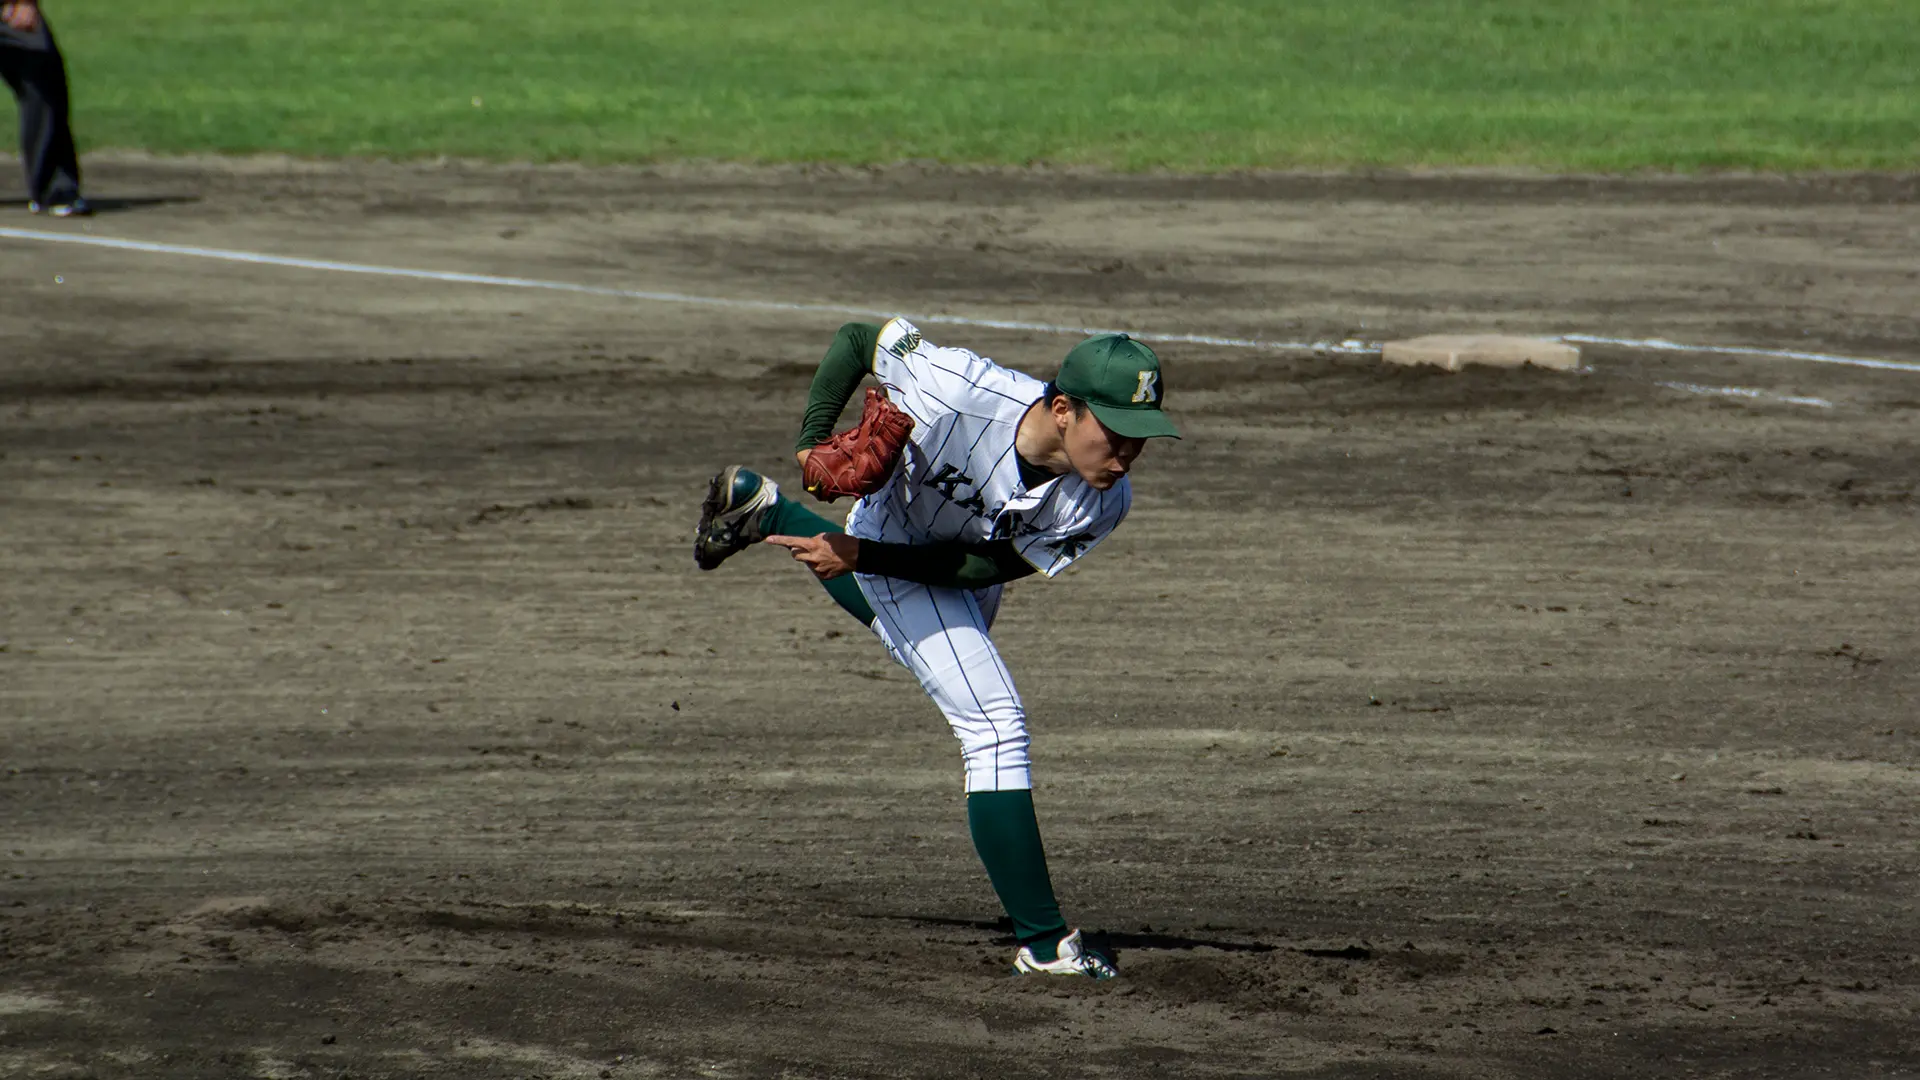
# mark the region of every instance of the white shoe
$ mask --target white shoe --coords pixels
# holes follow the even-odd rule
[[[38,201],[30,201],[27,207],[32,214],[48,214],[57,218],[63,218],[92,215],[93,211],[92,205],[83,197],[77,196],[69,202],[49,204],[45,204]]]
[[[1058,943],[1058,955],[1056,961],[1040,962],[1034,956],[1030,947],[1023,946],[1016,955],[1014,965],[1017,973],[1081,976],[1097,979],[1115,978],[1119,972],[1104,956],[1083,949],[1080,930],[1076,929]]]

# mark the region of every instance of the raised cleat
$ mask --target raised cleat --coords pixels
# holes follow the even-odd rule
[[[1080,976],[1103,980],[1118,976],[1117,970],[1108,959],[1083,947],[1080,930],[1076,929],[1059,942],[1057,960],[1042,963],[1034,957],[1030,947],[1024,946],[1017,952],[1014,964],[1017,973]]]
[[[712,570],[733,554],[763,539],[765,535],[762,525],[766,512],[778,502],[780,495],[777,484],[742,466],[728,466],[711,481],[696,531],[694,549],[696,563],[701,570]]]

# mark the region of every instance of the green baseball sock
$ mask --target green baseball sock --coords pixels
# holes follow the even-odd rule
[[[1014,925],[1015,936],[1043,963],[1057,958],[1057,945],[1067,932],[1050,879],[1030,790],[989,792],[974,792],[968,796],[968,817],[972,839],[993,886]]]
[[[761,528],[765,534],[809,537],[824,533],[843,534],[843,528],[782,495],[767,512]],[[864,626],[872,626],[875,615],[852,575],[846,574],[820,583],[839,605]]]

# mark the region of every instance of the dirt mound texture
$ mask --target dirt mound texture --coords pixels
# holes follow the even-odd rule
[[[1142,457],[1132,519],[1061,581],[1014,584],[996,631],[1032,712],[1038,803],[1064,906],[1126,973],[1108,984],[1009,978],[1012,944],[966,836],[956,745],[922,692],[781,553],[749,550],[710,575],[694,571],[689,535],[708,476],[734,461],[795,481],[790,449],[811,370],[843,316],[779,303],[1305,341],[1484,331],[1673,338],[1920,360],[1915,188],[1907,178],[1624,180],[1454,176],[1172,178],[921,170],[618,170],[126,160],[97,163],[93,191],[127,211],[37,228],[347,262],[501,275],[743,302],[705,305],[266,266],[0,238],[0,551],[0,1075],[43,1077],[1518,1077],[1914,1075],[1920,802],[1915,540],[1920,372],[1582,345],[1589,372],[1395,370],[1367,358],[1166,343],[1168,406],[1188,437]],[[1072,336],[927,322],[927,335],[1045,376]]]

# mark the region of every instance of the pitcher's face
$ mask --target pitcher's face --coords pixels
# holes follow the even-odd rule
[[[1102,491],[1110,489],[1127,474],[1147,442],[1144,438],[1120,436],[1104,426],[1090,409],[1075,415],[1069,399],[1057,396],[1052,403],[1052,414],[1061,431],[1066,456],[1072,468],[1090,488]]]

